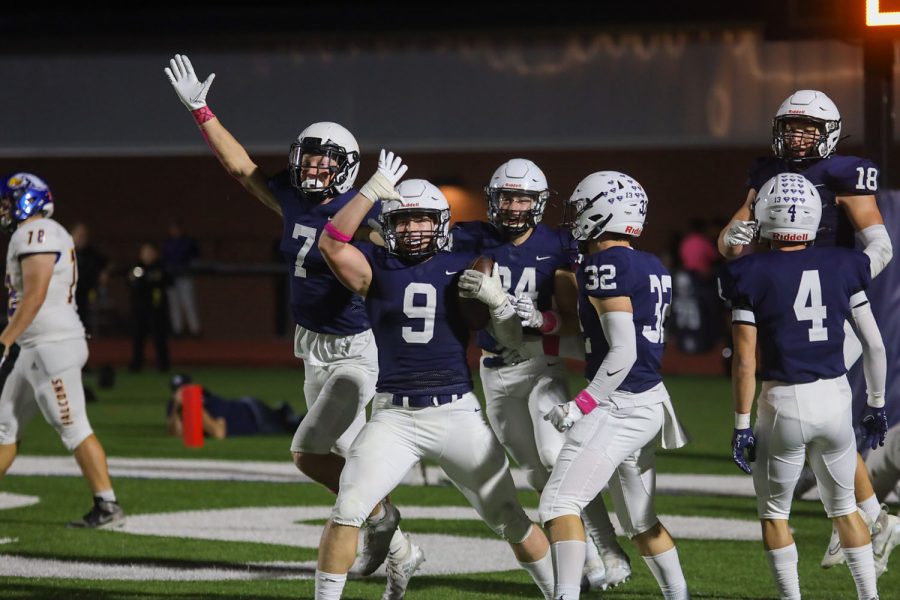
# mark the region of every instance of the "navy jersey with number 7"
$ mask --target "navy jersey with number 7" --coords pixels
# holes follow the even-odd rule
[[[586,364],[586,376],[589,380],[593,378],[609,349],[597,312],[589,297],[604,298],[628,296],[631,300],[636,337],[637,358],[628,375],[618,389],[629,392],[638,393],[651,389],[662,381],[659,371],[664,347],[664,324],[672,298],[672,281],[669,273],[656,256],[624,246],[614,246],[597,253],[585,256],[577,271],[579,316],[585,341]]]
[[[816,247],[793,251],[773,251],[750,254],[727,264],[720,278],[720,293],[733,307],[733,321],[755,325],[762,359],[761,379],[797,384],[838,377],[847,371],[843,357],[844,323],[850,316],[851,297],[868,287],[871,280],[869,258],[860,251],[837,247]]]

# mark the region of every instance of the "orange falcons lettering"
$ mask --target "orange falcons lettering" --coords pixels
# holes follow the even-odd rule
[[[61,379],[58,378],[51,381],[58,403],[62,425],[66,426],[72,424],[70,409],[63,382]]]

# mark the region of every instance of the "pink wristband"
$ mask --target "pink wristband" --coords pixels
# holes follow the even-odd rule
[[[352,241],[352,236],[347,235],[339,230],[329,221],[326,224],[324,228],[325,233],[334,239],[341,242],[346,243]]]
[[[192,116],[193,116],[198,126],[216,117],[207,105],[200,108],[192,111],[191,112]]]
[[[586,390],[582,390],[575,398],[574,401],[583,414],[587,415],[588,414],[597,407],[597,402]]]
[[[544,334],[554,334],[559,330],[560,320],[557,314],[551,310],[542,312],[543,320],[543,324],[539,330]]]

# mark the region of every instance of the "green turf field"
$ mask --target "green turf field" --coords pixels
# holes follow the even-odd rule
[[[247,569],[247,563],[315,561],[315,548],[244,541],[214,541],[67,529],[64,522],[85,512],[90,502],[83,480],[71,477],[10,476],[0,482],[0,491],[41,497],[37,505],[0,511],[0,562],[18,556],[102,564],[156,566],[165,568],[198,567]],[[208,441],[203,449],[183,449],[180,440],[164,436],[163,417],[168,385],[165,375],[121,375],[114,390],[98,390],[100,401],[89,406],[92,423],[110,456],[289,461],[289,435]],[[253,507],[329,506],[333,497],[313,484],[119,479],[114,482],[120,501],[131,515],[194,510]],[[290,598],[312,598],[312,581],[263,578],[251,581],[127,581],[0,577],[0,597],[5,598]],[[659,453],[659,472],[737,474],[729,456],[732,414],[728,380],[719,378],[669,377],[667,383],[679,414],[694,440],[683,450]],[[679,540],[679,553],[694,598],[773,598],[774,590],[759,542]],[[849,572],[843,565],[825,572],[817,567],[831,531],[821,506],[813,502],[797,502],[792,521],[801,558],[800,573],[804,599],[832,599],[856,597]],[[539,597],[523,570],[488,573],[415,577],[406,598],[508,598]],[[288,399],[300,410],[302,376],[300,370],[193,369],[195,380],[226,396],[252,394],[272,403]],[[685,495],[658,497],[658,511],[662,514],[755,520],[755,502],[749,498]],[[481,522],[404,518],[404,528],[414,536],[440,533],[488,540],[494,537]],[[452,487],[400,487],[393,497],[402,511],[404,506],[466,506],[463,497]],[[631,599],[660,597],[654,580],[628,543],[622,540],[633,559],[634,579],[601,597]],[[46,424],[38,420],[27,429],[22,455],[63,455],[62,444]],[[380,598],[384,579],[375,577],[348,583],[344,598]],[[894,566],[878,581],[882,599],[900,598],[900,558],[893,557]],[[535,493],[521,492],[522,503],[533,508],[538,503]]]

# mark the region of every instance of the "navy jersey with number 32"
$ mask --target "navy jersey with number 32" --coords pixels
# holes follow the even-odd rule
[[[597,253],[585,256],[577,271],[579,316],[585,340],[586,364],[586,377],[592,380],[609,349],[596,309],[590,301],[590,297],[603,298],[626,296],[631,299],[636,339],[637,358],[628,375],[618,389],[629,392],[638,393],[651,389],[662,381],[659,371],[664,347],[664,324],[672,298],[672,281],[669,273],[656,256],[627,247],[614,246]]]
[[[843,353],[844,323],[850,316],[850,297],[867,288],[871,280],[869,258],[861,251],[835,247],[809,247],[798,251],[773,251],[750,254],[727,264],[720,278],[721,296],[732,303],[734,321],[755,324],[762,360],[761,379],[793,383],[807,383],[820,379],[831,379],[846,373]]]
[[[439,252],[429,259],[415,264],[405,263],[382,248],[362,243],[360,247],[371,266],[372,279],[365,301],[378,349],[379,369],[377,391],[405,395],[463,394],[471,391],[473,387],[466,357],[469,333],[458,304],[458,279],[476,255],[468,253]]]

